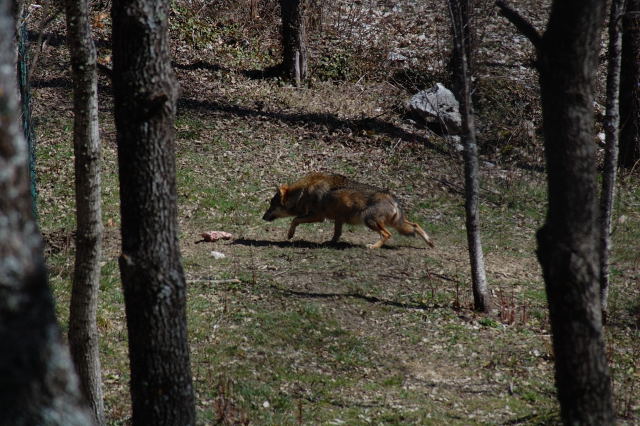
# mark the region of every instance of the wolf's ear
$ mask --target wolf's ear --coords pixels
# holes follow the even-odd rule
[[[286,199],[288,191],[288,186],[285,184],[281,184],[277,189],[278,193],[279,192],[282,205],[283,204],[285,204]]]

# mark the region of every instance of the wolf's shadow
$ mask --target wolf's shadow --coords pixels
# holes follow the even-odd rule
[[[231,244],[235,244],[254,247],[265,247],[294,248],[307,248],[314,249],[330,247],[340,250],[356,248],[362,248],[365,246],[352,244],[347,242],[341,242],[333,243],[329,241],[320,243],[303,240],[287,241],[289,240],[281,241],[261,240],[242,238],[232,240]]]
[[[342,241],[335,243],[328,241],[318,243],[304,240],[297,240],[293,241],[283,240],[278,241],[249,239],[245,238],[240,238],[232,241],[231,244],[235,244],[256,247],[263,247],[296,248],[308,248],[312,249],[327,248],[333,248],[338,250],[353,249],[366,249],[366,246],[362,244],[353,244],[348,242]],[[404,246],[396,246],[384,245],[379,249],[386,250],[398,250]]]

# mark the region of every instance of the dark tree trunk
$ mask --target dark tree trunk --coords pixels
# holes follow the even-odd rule
[[[625,168],[633,168],[640,159],[640,0],[626,0],[626,11],[623,18],[623,29],[621,75],[620,80],[620,134],[619,157],[619,166]]]
[[[283,61],[282,67],[285,76],[299,86],[306,80],[308,69],[307,60],[306,31],[305,18],[306,0],[280,0],[282,27]]]
[[[25,0],[13,0],[11,3],[11,16],[14,22],[15,28],[15,32],[16,42],[13,48],[15,54],[13,64],[17,65],[19,60],[18,45],[19,45],[20,29],[23,19],[24,14]]]
[[[42,246],[42,239],[33,217],[27,167],[28,153],[18,119],[18,105],[15,66],[14,22],[11,12],[12,2],[0,2],[0,162],[1,166],[0,179],[0,341],[2,345],[0,352],[0,425],[91,425],[92,416],[83,401],[68,350],[64,344],[55,316],[53,296],[49,287]]]
[[[13,15],[16,22],[16,70],[18,78],[18,85],[20,97],[21,111],[21,120],[23,132],[26,140],[29,152],[29,160],[28,164],[32,202],[32,209],[35,217],[37,218],[37,189],[35,159],[36,158],[35,139],[32,122],[31,111],[31,90],[29,78],[30,73],[29,66],[29,40],[26,20],[29,12],[25,13],[25,0],[20,0],[15,2],[13,10]]]
[[[480,232],[479,207],[479,172],[477,146],[471,94],[471,75],[468,66],[469,38],[470,28],[468,11],[469,7],[469,0],[449,0],[449,5],[453,30],[454,70],[454,76],[456,95],[460,103],[460,111],[462,119],[462,138],[464,149],[465,202],[467,237],[472,277],[472,286],[474,298],[474,308],[479,311],[490,312],[490,298],[486,278]]]
[[[614,423],[611,388],[604,347],[599,290],[599,269],[597,212],[596,165],[595,147],[593,140],[593,87],[598,61],[600,34],[605,13],[605,3],[598,0],[572,0],[568,1],[554,1],[547,30],[544,36],[538,60],[540,75],[546,157],[548,176],[549,205],[545,224],[538,234],[538,255],[546,283],[556,361],[556,379],[563,418],[566,424],[605,425]]]
[[[602,193],[600,201],[600,296],[603,315],[603,322],[606,322],[608,303],[609,279],[609,257],[611,246],[611,230],[613,203],[615,194],[616,172],[618,157],[619,124],[620,120],[619,111],[620,70],[621,64],[621,21],[625,0],[612,0],[609,21],[609,43],[606,97],[607,95],[606,114],[604,124],[606,145],[603,172]]]
[[[66,0],[67,36],[71,57],[74,86],[74,137],[76,209],[77,228],[76,233],[76,253],[69,321],[69,342],[74,363],[79,376],[82,390],[93,410],[97,424],[104,424],[104,410],[99,353],[99,345],[96,318],[99,285],[102,235],[100,168],[100,146],[98,126],[98,110],[96,60],[96,53],[90,27],[87,0]]]
[[[593,138],[593,86],[598,60],[600,33],[605,13],[605,3],[598,0],[554,0],[547,30],[542,38],[529,24],[514,18],[503,2],[498,2],[504,15],[513,21],[532,41],[537,49],[543,112],[545,147],[548,176],[549,205],[545,223],[538,233],[538,256],[543,272],[547,291],[553,337],[558,395],[564,424],[597,425],[614,424],[611,387],[604,347],[599,289],[599,231],[597,219],[596,160]]]
[[[170,63],[168,28],[169,1],[141,0],[114,0],[112,5],[113,39],[113,79],[119,167],[122,226],[122,254],[119,260],[125,300],[131,369],[131,389],[134,425],[193,425],[195,421],[194,395],[190,368],[186,318],[186,290],[178,243],[174,132],[177,85]]]

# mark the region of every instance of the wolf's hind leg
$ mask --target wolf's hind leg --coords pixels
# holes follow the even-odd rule
[[[367,245],[367,248],[371,249],[375,249],[379,248],[383,246],[385,242],[391,238],[391,233],[385,228],[383,223],[379,221],[366,221],[365,224],[371,229],[379,233],[381,238],[376,243]]]

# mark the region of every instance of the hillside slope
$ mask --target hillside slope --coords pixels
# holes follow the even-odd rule
[[[480,317],[473,312],[464,224],[462,161],[452,142],[404,114],[403,104],[410,95],[439,81],[447,83],[446,63],[449,32],[442,2],[377,1],[341,2],[311,10],[312,80],[308,87],[296,89],[269,75],[268,68],[278,62],[277,18],[271,2],[261,2],[260,17],[251,19],[237,2],[177,2],[171,17],[175,68],[181,87],[176,126],[179,206],[183,262],[189,285],[189,327],[200,423],[305,424],[551,424],[559,421],[553,378],[553,359],[543,283],[535,254],[535,232],[544,219],[546,198],[536,74],[531,67],[532,52],[526,41],[495,14],[489,1],[478,10],[479,48],[476,101],[480,130],[482,186],[481,219],[488,278],[495,304],[495,314]],[[34,74],[33,106],[38,143],[39,210],[60,320],[66,323],[74,253],[71,82],[61,19],[46,30],[44,47]],[[301,225],[292,241],[285,240],[288,219],[267,223],[260,219],[277,185],[317,170],[337,172],[396,193],[411,220],[421,223],[437,245],[429,250],[422,241],[394,235],[387,248],[371,251],[364,247],[378,236],[363,227],[346,228],[338,247],[322,244],[331,238],[332,224]],[[635,424],[640,420],[639,356],[640,266],[637,243],[640,233],[638,176],[623,176],[616,211],[611,319],[607,335],[620,423]],[[99,319],[108,423],[125,425],[130,416],[125,319],[117,263],[119,251],[118,183],[109,77],[101,73],[101,129],[104,146],[104,216],[106,235]],[[109,65],[109,15],[96,15],[98,46],[102,62]],[[530,0],[518,4],[542,29],[549,2]],[[198,244],[202,231],[223,230],[235,235],[231,241]],[[403,64],[385,60],[390,50],[409,57]],[[222,252],[227,257],[216,260],[211,251]]]

